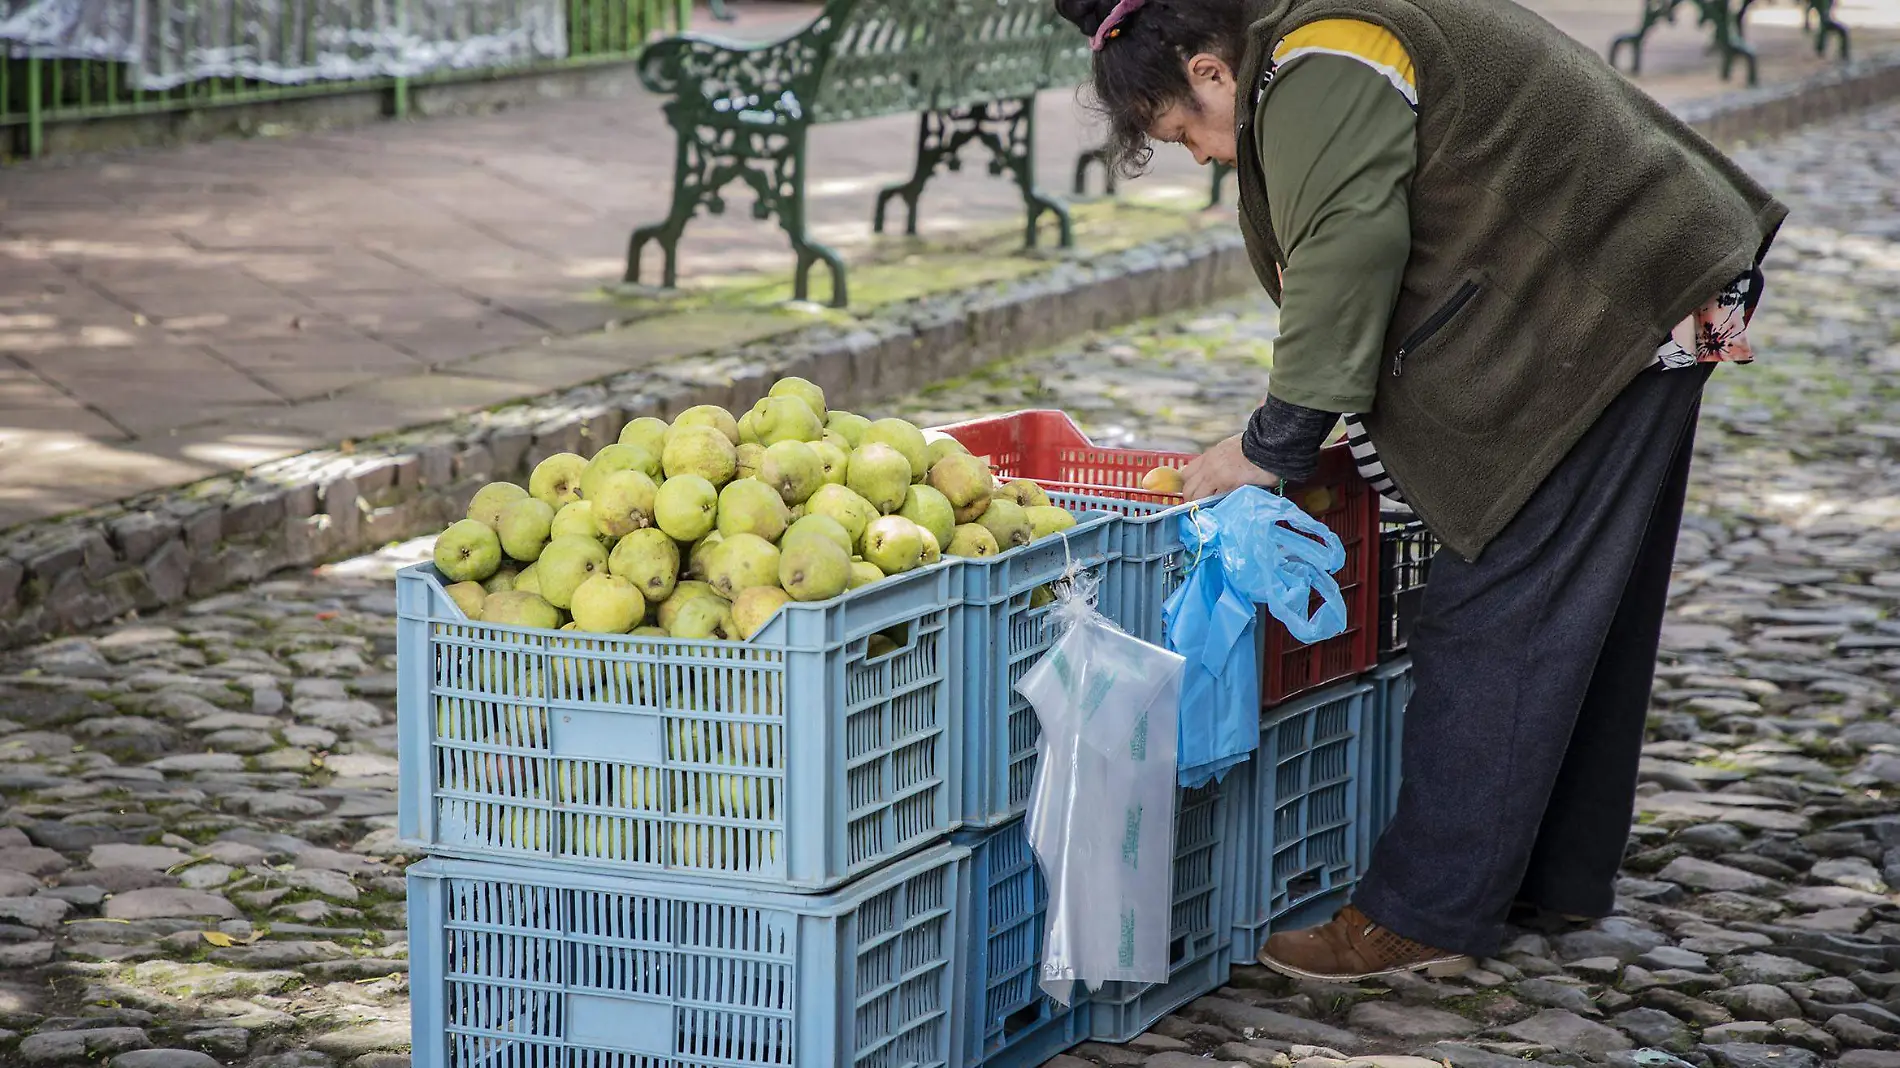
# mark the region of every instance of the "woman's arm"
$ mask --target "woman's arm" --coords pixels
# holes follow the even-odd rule
[[[1260,105],[1255,124],[1277,239],[1287,252],[1280,336],[1276,342],[1269,396],[1251,418],[1246,432],[1218,445],[1184,472],[1185,489],[1191,499],[1243,486],[1310,477],[1320,448],[1343,412],[1365,412],[1373,406],[1387,327],[1411,247],[1408,192],[1416,155],[1416,122],[1411,100],[1396,81],[1389,48],[1378,63],[1329,51],[1308,52],[1288,61]],[[1368,39],[1362,28],[1339,39],[1349,45]],[[1311,28],[1324,44],[1324,23]]]

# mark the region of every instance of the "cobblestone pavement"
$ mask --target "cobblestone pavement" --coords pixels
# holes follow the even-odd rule
[[[1895,460],[1900,358],[1900,108],[1747,153],[1746,163],[1789,195],[1798,213],[1777,247],[1759,327],[1763,363],[1718,374],[1711,394],[1656,696],[1640,807],[1617,916],[1585,931],[1521,937],[1463,981],[1376,988],[1280,985],[1252,967],[1127,1047],[1084,1046],[1051,1064],[1184,1068],[1422,1052],[1464,1068],[1499,1068],[1517,1058],[1669,1068],[1663,1050],[1709,1068],[1802,1068],[1829,1059],[1854,1068],[1900,1068],[1900,730],[1891,695],[1900,678],[1900,469]],[[394,845],[393,568],[424,554],[413,544],[0,659],[0,1060],[11,1067],[109,1062],[116,1068],[394,1066],[407,1063],[407,995],[400,850]],[[1232,427],[1263,389],[1273,320],[1258,300],[1096,338],[905,399],[894,408],[943,417],[1035,404],[1069,407],[1104,441],[1208,442]]]

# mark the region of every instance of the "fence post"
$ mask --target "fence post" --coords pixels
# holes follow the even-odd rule
[[[28,137],[27,154],[29,159],[37,159],[42,155],[44,148],[44,116],[42,104],[42,80],[41,59],[36,55],[28,57],[28,91],[27,98],[28,120]]]
[[[405,77],[396,77],[393,83],[391,117],[398,119],[408,118],[410,108],[409,89],[409,80]]]

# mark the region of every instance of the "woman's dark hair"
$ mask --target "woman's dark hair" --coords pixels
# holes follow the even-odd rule
[[[1210,52],[1237,70],[1248,25],[1249,0],[1151,0],[1123,18],[1111,31],[1114,35],[1093,56],[1092,105],[1109,120],[1107,152],[1110,165],[1126,175],[1138,174],[1152,155],[1147,132],[1156,118],[1178,102],[1196,106],[1185,64],[1193,55]],[[1116,0],[1056,0],[1057,12],[1085,33],[1092,38],[1116,5]]]

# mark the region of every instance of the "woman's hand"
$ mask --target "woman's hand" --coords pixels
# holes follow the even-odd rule
[[[1273,488],[1281,482],[1278,476],[1256,466],[1247,459],[1241,448],[1241,435],[1237,434],[1218,443],[1201,456],[1187,465],[1183,470],[1184,498],[1190,501],[1229,492],[1245,484]]]

